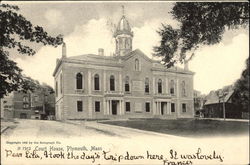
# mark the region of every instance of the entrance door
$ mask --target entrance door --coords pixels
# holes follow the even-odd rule
[[[112,115],[117,115],[117,101],[116,100],[112,100]]]
[[[164,113],[164,105],[162,101],[161,103],[161,115],[165,114]]]
[[[21,119],[26,119],[27,118],[27,114],[25,113],[21,113],[20,116]]]
[[[163,115],[167,113],[167,102],[161,102],[161,115]]]

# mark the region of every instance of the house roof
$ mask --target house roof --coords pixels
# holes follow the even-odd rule
[[[66,59],[72,60],[76,60],[92,62],[99,62],[103,63],[101,62],[110,63],[116,63],[118,60],[119,59],[114,57],[116,56],[103,56],[92,54],[84,54],[86,55],[82,55],[69,57]]]
[[[138,55],[145,59],[145,60],[150,62],[155,65],[152,66],[153,70],[161,71],[165,71],[183,73],[193,74],[194,72],[189,71],[185,71],[184,69],[179,67],[175,67],[167,68],[162,65],[159,61],[151,59],[140,50],[138,49],[137,49],[130,52],[123,56],[104,56],[93,54],[86,54],[82,55],[74,56],[63,58],[58,62],[54,71],[53,76],[55,75],[58,69],[62,62],[62,61],[66,61],[77,62],[77,61],[88,62],[95,64],[115,65],[119,64],[120,61],[119,60],[125,61],[134,56],[134,55]]]
[[[207,100],[204,105],[214,104],[223,103],[223,99],[220,99],[218,95],[217,95],[215,91],[211,91],[213,92],[210,92],[208,96],[206,98]],[[228,92],[224,99],[224,102],[228,102],[232,95],[233,95],[234,91],[232,90]]]

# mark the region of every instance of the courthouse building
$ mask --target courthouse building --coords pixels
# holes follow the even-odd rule
[[[66,57],[66,45],[63,43],[62,51],[62,55],[61,59],[57,59],[56,66],[53,75],[55,79],[56,103],[56,119],[60,120],[69,119],[99,119],[122,118],[190,118],[194,116],[193,97],[193,77],[194,73],[188,70],[187,64],[183,69],[178,67],[167,68],[157,61],[150,58],[139,49],[133,50],[132,48],[133,32],[124,14],[118,23],[114,34],[116,50],[113,56],[104,56],[104,49],[98,48],[98,54],[88,54],[70,57]]]

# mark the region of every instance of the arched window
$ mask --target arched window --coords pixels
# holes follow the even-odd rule
[[[112,74],[110,77],[110,91],[115,91],[115,78]]]
[[[139,60],[137,59],[135,59],[135,71],[139,71],[140,70],[139,65]]]
[[[94,76],[94,90],[100,90],[99,76],[100,75],[96,74]]]
[[[126,76],[125,81],[125,92],[129,92],[130,91],[129,78],[130,77]]]
[[[160,78],[158,81],[158,93],[162,93],[162,80]]]
[[[23,102],[28,102],[28,96],[23,96]]]
[[[182,91],[182,96],[186,96],[186,90],[185,87],[186,89],[185,85],[185,81],[182,81],[181,87]]]
[[[83,88],[82,81],[83,83],[82,74],[81,73],[77,73],[76,78],[76,89],[83,89]]]
[[[149,93],[149,78],[146,78],[145,81],[145,93]]]
[[[125,37],[125,47],[126,49],[129,48],[128,41],[127,37],[126,39]]]
[[[119,49],[122,49],[123,47],[123,42],[122,38],[119,38]]]
[[[170,83],[170,94],[174,94],[175,93],[174,89],[175,83],[174,85],[174,80],[171,80]]]
[[[130,37],[128,40],[129,44],[129,48],[132,49],[132,39]]]

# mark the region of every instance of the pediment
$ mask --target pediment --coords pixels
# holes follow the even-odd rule
[[[153,60],[151,59],[140,50],[138,49],[135,50],[124,56],[123,55],[123,60],[126,61],[135,56],[140,56],[138,57],[142,58],[147,61],[151,63],[153,63]]]

